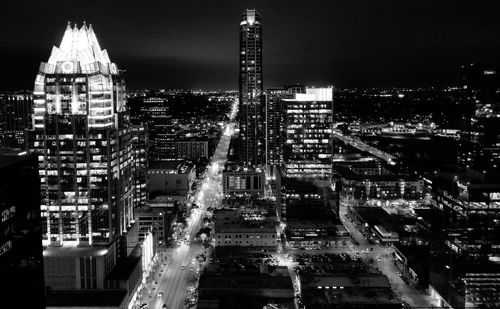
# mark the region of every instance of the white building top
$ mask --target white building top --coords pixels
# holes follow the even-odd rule
[[[327,87],[325,88],[306,88],[306,93],[296,93],[294,99],[284,100],[287,101],[301,101],[305,102],[310,101],[332,101],[333,99],[333,87]]]
[[[91,24],[87,28],[85,21],[80,29],[77,28],[76,23],[72,29],[69,21],[59,48],[54,45],[48,62],[49,64],[56,65],[58,61],[78,61],[82,66],[90,63],[99,62],[106,66],[111,64],[107,51],[101,49]]]

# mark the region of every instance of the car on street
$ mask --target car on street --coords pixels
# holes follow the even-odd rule
[[[158,292],[158,297],[162,297],[163,296],[163,292]]]

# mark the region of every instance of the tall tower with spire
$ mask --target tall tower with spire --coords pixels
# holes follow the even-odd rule
[[[240,156],[244,164],[250,166],[256,166],[264,164],[264,144],[265,144],[263,96],[262,48],[262,34],[261,17],[258,11],[254,9],[246,9],[241,16],[240,21],[239,79],[239,121],[241,144],[240,149],[241,151]]]
[[[48,62],[42,62],[35,80],[34,91],[33,131],[32,148],[38,154],[41,183],[41,207],[43,230],[44,260],[46,272],[46,285],[55,289],[74,288],[85,289],[104,288],[104,278],[117,260],[118,241],[130,226],[133,214],[132,148],[130,139],[129,118],[126,108],[125,83],[115,63],[111,62],[107,52],[101,48],[91,25],[84,24],[79,28],[68,24],[59,47],[53,47]],[[60,269],[63,257],[66,268]],[[73,277],[69,274],[79,274]]]

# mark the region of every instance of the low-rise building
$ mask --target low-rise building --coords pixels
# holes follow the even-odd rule
[[[206,135],[201,137],[189,137],[183,138],[177,141],[176,144],[177,158],[180,159],[192,160],[195,161],[203,157],[209,157],[209,139]]]
[[[178,202],[175,200],[166,196],[159,196],[154,199],[149,201],[147,206],[140,208],[136,208],[134,214],[135,220],[138,221],[139,227],[139,240],[143,240],[150,230],[155,236],[159,246],[166,244],[171,234],[172,223],[176,217],[178,209]]]
[[[344,247],[351,244],[351,238],[347,229],[343,226],[336,213],[327,205],[323,199],[298,199],[287,202],[287,218],[284,236],[285,236],[287,247],[292,248],[301,248],[300,247],[317,249],[335,247]]]
[[[288,269],[284,266],[278,266],[271,272],[250,272],[242,270],[226,270],[218,265],[210,265],[201,276],[198,288],[199,296],[197,308],[202,309],[215,308],[239,308],[244,309],[263,308],[269,304],[273,304],[278,308],[294,308],[294,290]]]
[[[166,161],[164,162],[155,162],[151,163],[148,173],[150,183],[149,184],[149,193],[158,195],[176,195],[187,196],[189,193],[196,178],[196,172],[193,164],[189,161]]]
[[[314,220],[288,219],[286,227],[286,243],[289,248],[313,248],[317,249],[322,248],[326,248],[347,247],[351,242],[351,238],[349,233],[345,227],[339,222],[335,222],[332,220]]]
[[[389,214],[387,211],[380,207],[375,207],[370,206],[366,207],[349,207],[348,211],[361,228],[364,229],[367,234],[376,238],[381,242],[385,244],[394,244],[399,243],[403,245],[423,245],[428,244],[429,240],[430,232],[417,223],[419,223],[419,219],[415,217],[401,216],[397,214]]]
[[[354,206],[365,205],[368,200],[373,200],[386,201],[402,199],[411,200],[418,200],[423,198],[424,180],[412,176],[395,174],[377,164],[362,162],[364,163],[358,163],[346,165],[335,165],[333,169],[333,180],[336,186],[340,186],[339,192],[341,206]]]
[[[222,174],[223,176],[223,193],[228,196],[234,195],[241,196],[264,196],[265,184],[265,171],[259,168],[245,167],[235,164],[226,164]]]
[[[388,279],[385,275],[373,273],[361,273],[355,274],[339,273],[337,274],[301,274],[298,276],[299,288],[304,306],[309,309],[342,308],[354,308],[358,309],[369,308],[401,308],[401,303],[391,289],[390,283]]]
[[[276,228],[276,224],[272,219],[256,220],[246,220],[238,214],[238,210],[224,210],[215,212],[215,229],[214,236],[216,246],[235,246],[258,247],[265,247],[269,249],[275,249],[278,243],[278,237]]]

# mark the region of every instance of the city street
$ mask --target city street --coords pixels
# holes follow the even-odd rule
[[[200,207],[193,210],[191,215],[187,221],[187,225],[185,229],[188,242],[183,241],[181,245],[175,248],[169,248],[164,252],[166,259],[164,262],[161,253],[159,257],[158,265],[155,269],[141,295],[140,304],[147,303],[149,308],[159,309],[166,304],[166,308],[185,308],[185,299],[190,295],[189,288],[195,287],[198,279],[199,262],[195,259],[197,255],[205,252],[200,239],[196,239],[196,234],[202,226],[203,217],[208,207],[214,206],[220,202],[222,198],[222,178],[220,174],[226,160],[231,137],[234,133],[235,123],[229,123],[224,128],[223,133],[203,179],[195,196],[195,203]],[[233,112],[230,116],[234,116]],[[157,280],[157,284],[153,283]]]
[[[333,136],[354,147],[362,151],[367,152],[385,161],[389,164],[394,165],[395,163],[393,160],[394,156],[378,149],[367,144],[356,138],[351,137],[343,135],[339,131],[333,130]]]
[[[345,226],[356,241],[360,244],[352,247],[352,253],[356,254],[367,261],[373,261],[372,266],[378,268],[382,273],[388,277],[394,291],[404,299],[412,307],[431,307],[432,300],[430,296],[404,283],[401,277],[397,275],[399,271],[393,262],[394,259],[392,255],[394,251],[393,247],[376,244],[377,245],[370,245],[368,241],[354,224],[346,217],[347,211],[344,206],[340,208],[340,217]]]

